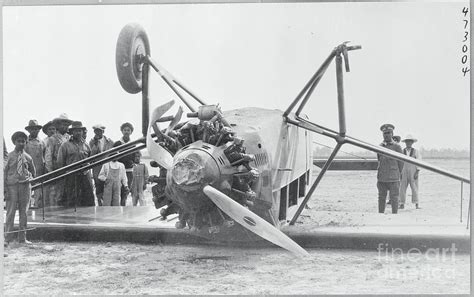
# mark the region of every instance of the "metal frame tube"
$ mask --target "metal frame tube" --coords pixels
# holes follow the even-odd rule
[[[121,150],[141,143],[145,143],[146,139],[141,137],[140,139],[132,141],[110,149],[101,153],[92,156],[77,162],[68,165],[37,177],[31,180],[31,184],[34,184],[58,175],[63,173],[69,170],[77,168],[83,165],[83,164],[93,162],[103,157],[110,155],[110,154]]]
[[[299,116],[299,115],[303,109],[310,97],[314,91],[314,90],[319,83],[322,77],[322,74],[314,80],[311,86],[307,92],[296,112],[296,115]]]
[[[397,152],[381,147],[369,144],[355,139],[350,137],[346,137],[345,142],[380,154],[391,157],[395,159],[416,165],[420,167],[442,175],[470,184],[470,180],[466,178],[453,173],[443,169],[436,166],[431,165],[425,162],[418,160]]]
[[[144,63],[143,66],[142,73],[143,71],[142,78],[142,133],[143,137],[146,137],[148,130],[150,113],[149,112],[149,83],[148,85],[149,77],[149,67],[148,63]]]
[[[192,112],[193,112],[197,111],[194,108],[184,97],[173,85],[170,81],[173,81],[168,79],[166,74],[161,71],[160,70],[158,65],[154,62],[150,56],[147,56],[146,59],[149,65],[151,65],[154,70],[158,73],[163,80],[172,90],[181,100]]]
[[[314,192],[317,187],[319,184],[323,176],[329,167],[335,157],[337,153],[344,143],[342,142],[337,142],[337,144],[327,161],[326,161],[317,178],[306,195],[289,224],[294,225],[297,219],[301,213]]]
[[[463,209],[462,211],[463,203],[463,183],[461,180],[461,188],[460,203],[460,221],[462,224],[462,213]]]
[[[173,77],[173,82],[177,85],[188,94],[192,97],[198,102],[202,105],[207,105],[206,103],[191,91],[185,86],[177,80],[174,78]]]
[[[336,51],[337,50],[333,50],[320,67],[314,74],[297,96],[289,106],[286,110],[283,115],[284,117],[288,116],[293,109],[300,100],[301,98],[306,92],[318,77],[323,75],[327,68],[330,64],[335,55]],[[302,109],[304,106],[304,104],[302,108],[301,105],[299,109]]]
[[[45,204],[44,189],[43,183],[41,183],[41,187],[42,199],[42,218],[44,222],[45,220]]]
[[[74,212],[78,211],[77,210],[77,195],[78,197],[77,188],[77,180],[78,179],[74,178],[74,191],[75,189],[74,194]],[[73,175],[71,174],[73,173],[69,174],[69,175]]]
[[[336,56],[336,71],[337,91],[338,105],[339,127],[339,132],[342,137],[344,137],[346,133],[345,111],[344,98],[343,76],[342,63],[342,58],[340,54]]]
[[[419,160],[391,150],[378,146],[373,145],[349,136],[343,138],[344,143],[347,143],[377,153],[394,158],[395,159],[416,165],[420,167],[439,174],[470,184],[470,179],[464,177],[453,173],[438,167]],[[295,120],[287,119],[288,124],[289,123],[308,130],[334,139],[337,141],[341,141],[341,136],[337,133],[308,121],[299,121]]]
[[[471,199],[469,199],[468,209],[467,220],[466,229],[470,228],[469,227],[470,220],[471,204]]]
[[[146,144],[142,144],[135,147],[126,150],[117,154],[104,158],[93,164],[86,165],[86,166],[74,169],[65,173],[42,182],[39,184],[32,185],[32,190],[44,184],[48,184],[55,181],[63,178],[69,175],[84,171],[103,164],[108,162],[114,159],[122,157],[130,154],[140,150],[146,148]]]

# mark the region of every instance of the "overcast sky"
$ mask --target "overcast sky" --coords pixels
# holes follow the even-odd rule
[[[23,129],[31,118],[45,123],[65,111],[73,120],[81,120],[89,129],[89,138],[93,136],[91,126],[100,122],[107,127],[106,134],[115,140],[120,137],[119,125],[127,120],[136,126],[135,139],[141,135],[141,95],[127,94],[118,83],[115,67],[115,48],[118,35],[123,26],[130,22],[140,23],[148,33],[153,58],[209,103],[219,103],[224,110],[253,106],[284,110],[336,45],[348,40],[364,48],[350,53],[351,73],[344,73],[348,135],[376,143],[381,141],[380,124],[392,123],[396,126],[395,133],[403,136],[412,132],[419,140],[418,147],[469,149],[470,118],[469,78],[462,75],[461,52],[464,28],[462,8],[468,2],[446,3],[379,3],[233,4],[124,6],[3,7],[4,131],[8,146],[12,147],[9,137],[14,131]],[[337,107],[335,69],[332,65],[319,85],[305,111],[312,121],[337,129]],[[151,73],[151,108],[175,98],[156,74]]]

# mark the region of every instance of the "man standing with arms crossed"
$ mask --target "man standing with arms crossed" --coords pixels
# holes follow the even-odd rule
[[[403,161],[398,161],[393,158],[379,154],[377,155],[378,161],[377,186],[378,190],[378,203],[379,213],[385,213],[385,208],[387,193],[388,191],[391,202],[392,213],[396,214],[398,211],[398,206],[400,183],[401,174],[403,167]],[[383,138],[384,140],[381,144],[381,146],[397,152],[402,153],[401,146],[393,141],[393,134],[394,126],[391,124],[385,124],[380,127],[380,129],[383,133]]]

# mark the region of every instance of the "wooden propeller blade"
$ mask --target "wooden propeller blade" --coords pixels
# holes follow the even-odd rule
[[[174,129],[176,125],[180,122],[183,112],[183,108],[180,106],[177,113],[173,119],[170,123],[165,133],[166,134],[170,133],[168,132]]]
[[[164,115],[174,104],[174,100],[169,102],[154,109],[150,121],[147,134],[146,141],[147,149],[151,158],[157,162],[161,166],[166,169],[171,168],[173,162],[173,158],[171,154],[164,148],[155,142],[151,136],[152,132],[151,131],[157,132],[154,130],[158,129],[156,125],[156,121]]]
[[[289,251],[298,256],[309,256],[308,252],[307,252],[285,234],[263,219],[254,213],[233,200],[222,192],[208,185],[204,187],[203,191],[220,209],[245,228],[265,239]]]

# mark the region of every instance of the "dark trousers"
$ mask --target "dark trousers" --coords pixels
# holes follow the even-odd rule
[[[77,173],[77,174],[69,176],[65,178],[65,189],[66,199],[63,206],[67,207],[86,206],[95,206],[94,196],[93,189],[91,182],[90,176],[86,175],[82,173]]]
[[[121,198],[120,205],[125,207],[127,199],[129,192],[124,189],[126,188],[122,186],[121,189]],[[127,184],[129,189],[131,189],[131,185],[133,180],[133,172],[126,172],[127,180],[128,180]]]
[[[19,213],[19,230],[26,230],[27,226],[27,212],[31,195],[31,189],[29,183],[21,183],[23,184],[6,185],[6,205],[7,211],[5,225],[5,232],[13,232],[15,214],[17,209]],[[21,231],[23,232],[18,232],[18,236],[19,242],[24,242],[26,238],[26,231]],[[5,233],[5,241],[12,241],[14,236],[17,235],[14,233]]]
[[[98,205],[98,206],[102,206],[103,204],[103,198],[105,182],[98,179],[99,178],[94,178],[95,191],[97,199]]]
[[[385,206],[386,202],[387,192],[389,192],[390,202],[391,200],[392,213],[396,214],[398,211],[398,207],[399,193],[400,183],[399,181],[395,182],[379,182],[381,181],[377,182],[378,194],[378,201],[379,213],[384,213],[385,211]]]

